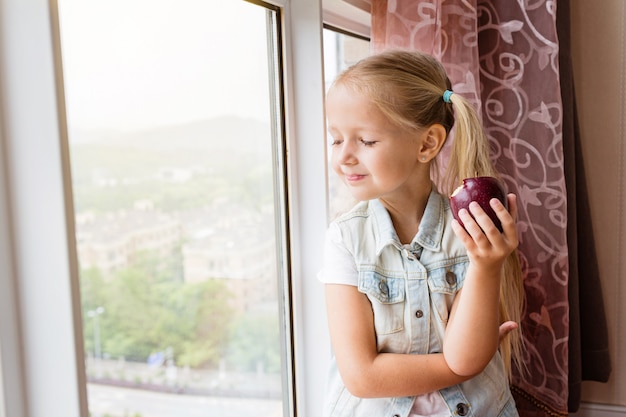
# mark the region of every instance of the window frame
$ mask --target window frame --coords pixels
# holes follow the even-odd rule
[[[71,249],[74,242],[71,206],[65,201],[71,201],[67,149],[60,140],[65,131],[60,79],[58,58],[59,44],[52,34],[55,30],[56,7],[43,0],[26,3],[15,1],[0,2],[1,46],[1,83],[2,157],[1,164],[3,171],[1,213],[3,234],[7,244],[2,247],[3,267],[1,284],[13,301],[2,305],[0,316],[0,342],[2,346],[2,379],[6,415],[20,417],[34,415],[87,416],[84,366],[78,359],[77,352],[82,352],[82,336],[78,293],[75,255]]]
[[[88,413],[74,222],[63,92],[56,0],[0,0],[0,289],[0,416],[88,417]],[[290,300],[285,301],[285,309],[291,312],[291,329],[285,329],[292,345],[288,380],[295,385],[289,407],[291,416],[320,416],[330,352],[322,285],[315,278],[321,264],[328,209],[325,133],[322,28],[325,18],[321,0],[271,0],[267,2],[281,8],[287,177],[289,250]],[[349,18],[331,24],[349,29]],[[368,29],[356,24],[354,33],[362,34]]]
[[[287,184],[290,203],[291,274],[292,278],[291,298],[293,327],[293,366],[295,390],[295,416],[321,416],[326,376],[326,365],[330,359],[330,344],[327,332],[322,287],[315,277],[321,264],[328,206],[327,199],[324,93],[322,34],[322,9],[320,1],[294,0],[279,3],[283,6],[285,97],[288,175],[290,180]]]

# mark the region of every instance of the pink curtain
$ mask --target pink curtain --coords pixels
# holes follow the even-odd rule
[[[453,84],[453,89],[473,101],[481,111],[497,168],[506,180],[510,190],[518,195],[519,207],[520,254],[523,263],[527,304],[522,323],[529,373],[523,377],[516,371],[512,386],[521,416],[566,416],[568,411],[568,346],[569,334],[567,204],[562,137],[562,109],[559,72],[559,50],[556,25],[556,0],[539,0],[522,2],[473,0],[373,0],[372,5],[372,47],[374,52],[395,48],[408,48],[431,53],[444,63]]]

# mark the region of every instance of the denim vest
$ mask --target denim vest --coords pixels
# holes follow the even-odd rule
[[[442,352],[443,337],[449,313],[456,293],[462,287],[469,262],[463,245],[455,235],[450,225],[452,217],[447,198],[433,190],[430,195],[419,229],[409,248],[405,248],[399,241],[388,213],[378,200],[362,202],[332,223],[331,227],[338,227],[345,247],[353,255],[358,273],[358,290],[368,296],[373,308],[378,351],[421,354]],[[452,416],[498,417],[518,416],[500,354],[496,353],[482,373],[464,383],[439,390]],[[416,397],[407,397],[363,399],[351,395],[342,383],[333,354],[324,417],[407,417]],[[467,348],[471,349],[472,341],[468,339]]]

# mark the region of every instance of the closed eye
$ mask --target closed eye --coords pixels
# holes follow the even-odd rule
[[[362,138],[359,139],[364,146],[369,147],[370,147],[376,144],[378,142],[376,141],[368,141]]]

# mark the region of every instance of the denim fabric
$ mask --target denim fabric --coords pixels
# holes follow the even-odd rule
[[[333,222],[330,227],[339,229],[342,243],[354,258],[358,274],[358,290],[368,296],[373,308],[378,351],[423,354],[440,352],[449,312],[456,294],[462,287],[469,262],[462,244],[456,237],[450,225],[452,217],[447,198],[434,191],[430,195],[418,232],[408,248],[399,242],[388,213],[378,200],[359,203],[356,207]],[[509,417],[518,416],[500,355],[496,354],[483,372],[465,383],[440,390],[452,416]],[[364,399],[351,395],[342,382],[333,357],[330,373],[325,417],[408,417],[415,397]],[[467,346],[471,349],[471,339]]]

